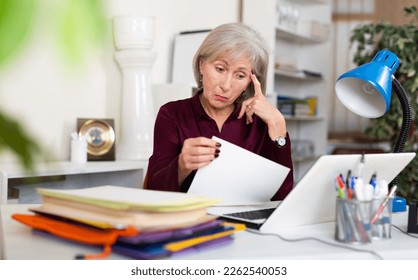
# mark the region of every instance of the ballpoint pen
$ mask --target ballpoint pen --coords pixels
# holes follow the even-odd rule
[[[377,182],[377,177],[376,172],[374,172],[371,178],[369,183],[374,187],[375,190]]]
[[[350,183],[351,173],[351,169],[349,169],[347,173],[346,180],[346,182],[345,182],[348,189],[350,187]]]
[[[364,240],[363,228],[361,224],[356,216],[357,212],[356,207],[351,207],[349,202],[343,198],[337,205],[339,209],[337,211],[339,215],[340,221],[340,225],[344,233],[337,235],[346,241],[350,241],[354,240],[359,241]],[[341,178],[338,176],[339,180]]]
[[[378,209],[373,217],[371,221],[371,224],[374,224],[386,206],[389,201],[394,195],[397,188],[396,184],[395,186],[393,186],[390,192],[383,201],[380,205]]]
[[[357,198],[356,195],[355,190],[356,178],[355,176],[351,176],[350,181],[350,187],[352,195],[353,198]]]
[[[351,171],[349,168],[346,179],[345,184],[347,191],[348,198],[351,199],[353,198],[353,194],[352,189],[350,185]]]

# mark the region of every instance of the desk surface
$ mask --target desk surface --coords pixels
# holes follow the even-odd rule
[[[272,235],[261,235],[247,231],[236,233],[232,244],[182,256],[177,256],[172,259],[195,260],[203,259],[210,260],[228,259],[232,260],[243,259],[301,259],[305,260],[318,259],[322,260],[343,259],[379,259],[376,255],[365,251],[371,251],[375,252],[385,259],[418,259],[418,239],[404,234],[392,226],[392,240],[374,240],[371,244],[363,245],[348,245],[334,241],[334,222],[326,223],[295,228],[279,232],[281,237],[292,240],[316,237],[331,244],[326,244],[313,240],[308,240],[291,242]],[[0,209],[1,220],[0,229],[0,258],[16,260],[24,259],[29,260],[35,259],[46,260],[56,259],[60,260],[73,259],[76,254],[100,252],[100,249],[78,244],[71,243],[63,240],[49,238],[32,233],[31,229],[11,219],[12,213],[26,213],[29,205],[3,205]],[[393,218],[393,223],[405,231],[407,227],[407,213],[396,213]],[[117,254],[112,254],[109,259],[124,259],[126,258]],[[362,252],[354,250],[364,250]]]

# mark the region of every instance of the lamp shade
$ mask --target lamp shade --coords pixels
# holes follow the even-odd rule
[[[392,88],[392,76],[398,67],[400,62],[397,56],[388,50],[380,50],[375,56],[371,62],[360,66],[340,76],[337,80],[335,87],[337,96],[344,106],[354,113],[363,117],[370,118],[376,118],[382,116],[388,111],[390,104]]]

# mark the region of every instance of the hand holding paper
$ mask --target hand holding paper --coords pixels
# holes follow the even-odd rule
[[[202,195],[209,198],[221,198],[220,205],[235,205],[254,204],[267,202],[278,190],[285,179],[290,169],[238,146],[216,137],[211,138],[222,144],[221,149],[221,156],[208,165],[203,167],[198,170],[190,187],[188,193]]]

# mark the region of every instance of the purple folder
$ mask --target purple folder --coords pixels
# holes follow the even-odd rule
[[[224,221],[217,220],[213,220],[205,223],[190,227],[177,229],[158,231],[145,232],[134,236],[125,237],[119,237],[118,241],[123,243],[134,244],[149,244],[168,240],[179,239],[186,237],[190,237],[197,234],[201,234],[208,230],[212,230],[218,227],[221,227],[221,223]]]
[[[112,248],[113,252],[135,259],[149,260],[154,259],[159,259],[168,257],[172,256],[189,254],[190,253],[194,253],[211,248],[214,248],[228,244],[230,244],[233,240],[233,236],[227,236],[212,240],[202,243],[196,245],[174,253],[166,250],[161,247],[143,249],[139,249],[134,247],[125,246],[124,244],[115,244]]]

